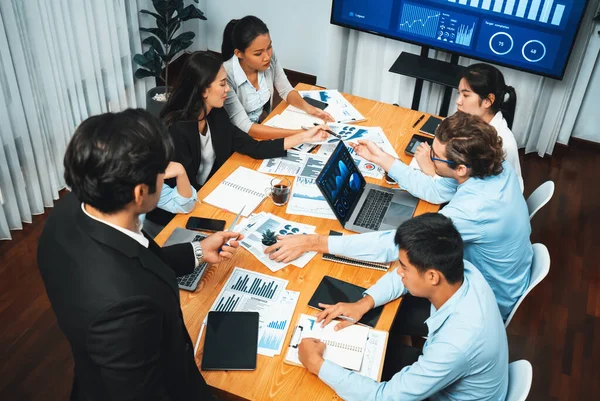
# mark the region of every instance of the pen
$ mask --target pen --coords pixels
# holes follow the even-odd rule
[[[342,136],[336,133],[329,129],[324,130],[331,135],[341,140],[343,139]],[[320,124],[314,123],[313,124],[314,126],[318,126]]]
[[[194,356],[196,356],[200,341],[201,338],[204,330],[205,325],[204,321],[201,325],[197,340],[196,341],[194,349]]]
[[[237,215],[233,222],[232,223],[227,230],[228,231],[232,231],[239,219],[239,218],[245,209],[245,206],[244,206]],[[223,245],[225,246],[230,246],[228,240],[228,242]],[[224,248],[220,248],[223,250],[224,250]],[[237,239],[236,237],[234,240]]]
[[[354,319],[353,318],[342,315],[339,315],[337,318],[344,320],[349,321],[353,323],[354,323],[358,322]]]
[[[417,121],[413,124],[412,128],[415,128],[418,124],[424,117],[425,116],[424,114],[420,116]]]

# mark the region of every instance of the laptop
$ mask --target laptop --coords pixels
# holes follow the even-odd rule
[[[194,241],[200,241],[207,237],[206,235],[190,230],[177,227],[169,237],[163,246],[167,246],[182,243],[188,243]],[[203,276],[207,269],[207,263],[204,262],[194,269],[192,273],[183,276],[177,277],[178,286],[181,289],[189,291],[195,291],[199,282]]]
[[[395,230],[403,222],[411,218],[416,208],[418,200],[407,192],[399,189],[388,188],[373,184],[367,184],[345,144],[340,141],[323,168],[316,181],[318,187],[329,204],[338,220],[345,229],[361,233],[383,230]]]

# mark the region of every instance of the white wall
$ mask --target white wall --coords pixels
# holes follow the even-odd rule
[[[302,0],[297,2],[289,0],[206,0],[206,10],[202,9],[208,18],[207,25],[207,35],[208,49],[221,52],[222,33],[225,26],[231,19],[238,19],[248,15],[255,15],[265,22],[270,32],[275,52],[285,68],[313,75],[319,76],[320,69],[324,68],[321,55],[327,51],[329,44],[329,36],[336,27],[332,27],[329,23],[331,4],[331,0]]]

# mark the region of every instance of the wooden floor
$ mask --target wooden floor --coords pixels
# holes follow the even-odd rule
[[[568,148],[556,148],[554,157],[542,159],[535,155],[524,156],[522,164],[526,195],[530,194],[537,186],[551,178],[556,184],[556,192],[551,202],[536,215],[532,222],[532,242],[541,242],[548,246],[552,261],[550,274],[525,300],[509,327],[510,360],[526,359],[532,362],[534,371],[533,386],[528,400],[585,400],[598,399],[600,392],[600,246],[596,245],[600,226],[600,149],[577,143]],[[46,216],[36,216],[32,224],[27,225],[23,231],[13,232],[14,240],[0,243],[0,400],[67,400],[71,385],[73,364],[68,344],[57,325],[36,266],[36,252],[37,242]]]

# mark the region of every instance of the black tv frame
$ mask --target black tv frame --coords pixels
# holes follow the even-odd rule
[[[570,60],[575,42],[580,29],[583,18],[586,13],[590,3],[590,0],[585,0],[585,5],[577,25],[576,31],[570,46],[568,55],[561,72],[560,76],[556,76],[508,64],[471,55],[458,51],[453,51],[426,43],[422,43],[408,39],[396,37],[379,32],[371,30],[356,27],[333,20],[335,5],[336,1],[344,1],[342,0],[332,0],[332,3],[330,19],[330,24],[360,31],[382,37],[420,46],[425,46],[429,48],[460,56],[510,68],[512,69],[546,77],[557,80],[562,80]]]

